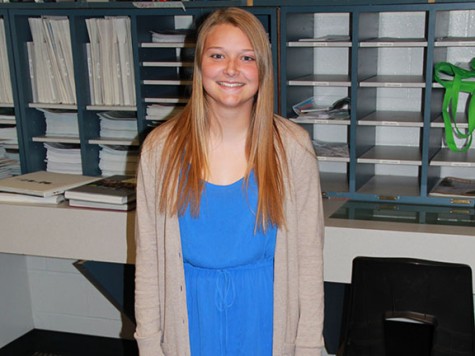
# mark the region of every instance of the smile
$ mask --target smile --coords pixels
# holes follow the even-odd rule
[[[244,84],[243,83],[239,83],[233,82],[235,83],[227,82],[216,82],[221,86],[228,87],[232,88],[244,86]]]

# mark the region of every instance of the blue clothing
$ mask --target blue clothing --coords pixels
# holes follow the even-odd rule
[[[199,217],[192,217],[189,210],[179,218],[181,240],[184,263],[191,353],[192,356],[236,356],[241,355],[272,356],[273,310],[273,265],[277,229],[270,226],[265,233],[259,230],[255,231],[255,216],[258,194],[254,176],[252,172],[247,187],[244,178],[230,185],[222,186],[206,183],[202,193]]]

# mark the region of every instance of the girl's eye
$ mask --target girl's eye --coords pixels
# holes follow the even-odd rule
[[[246,61],[255,61],[255,58],[252,56],[243,56],[243,60]]]
[[[223,55],[218,53],[214,53],[213,55],[212,53],[210,57],[214,59],[219,59],[223,58]]]

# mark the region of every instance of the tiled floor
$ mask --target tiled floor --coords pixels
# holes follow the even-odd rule
[[[0,348],[0,356],[138,356],[138,351],[135,341],[84,335],[35,329],[2,348]],[[333,356],[324,350],[321,356]]]
[[[11,343],[0,349],[0,356],[138,356],[138,351],[135,341],[129,340],[110,338],[59,332],[34,329]]]

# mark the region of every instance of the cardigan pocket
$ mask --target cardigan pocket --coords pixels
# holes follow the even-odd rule
[[[167,356],[172,356],[172,353],[171,355],[169,347],[167,343],[162,342],[161,345],[161,349],[164,355]]]
[[[283,349],[283,355],[281,356],[293,356],[295,355],[295,351],[296,345],[292,343],[285,343]]]

